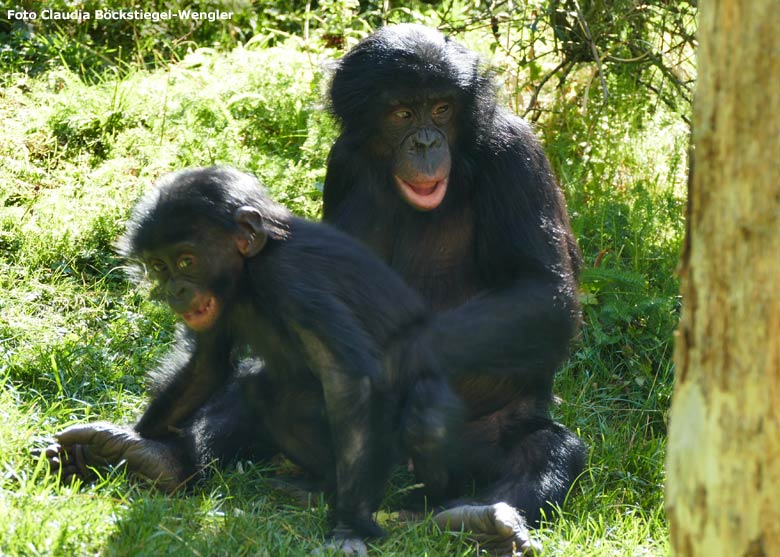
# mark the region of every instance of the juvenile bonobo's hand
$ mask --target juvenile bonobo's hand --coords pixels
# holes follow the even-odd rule
[[[144,478],[154,483],[156,487],[166,492],[173,492],[184,483],[182,467],[171,448],[164,443],[143,438],[132,430],[106,422],[93,422],[95,423],[72,425],[54,436],[58,442],[43,450],[53,472],[61,469],[62,482],[69,482],[76,478],[88,481],[97,477],[92,468],[100,469],[109,466],[126,466],[128,473]]]
[[[536,556],[541,554],[542,548],[538,542],[531,539],[524,519],[516,509],[505,503],[498,503],[490,505],[465,505],[448,509],[434,516],[433,520],[443,530],[458,531],[462,530],[469,531],[474,539],[483,546],[503,557]]]

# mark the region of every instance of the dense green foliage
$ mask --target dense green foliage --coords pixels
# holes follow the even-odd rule
[[[592,449],[588,471],[564,512],[537,533],[553,555],[664,555],[667,551],[662,485],[667,411],[672,387],[671,345],[679,304],[674,273],[682,236],[687,137],[687,95],[693,12],[689,5],[616,3],[608,10],[596,2],[532,2],[513,9],[510,3],[340,1],[255,3],[239,1],[189,3],[196,10],[235,10],[234,19],[224,22],[132,22],[4,21],[5,9],[0,17],[0,384],[0,555],[304,555],[317,544],[326,529],[324,506],[315,501],[309,511],[294,506],[265,483],[275,469],[247,463],[216,476],[188,496],[164,497],[126,480],[120,472],[82,490],[59,486],[28,449],[70,422],[101,418],[130,423],[144,402],[144,373],[165,350],[171,338],[173,317],[128,284],[111,246],[133,201],[161,174],[184,166],[225,163],[256,173],[278,199],[302,215],[318,217],[326,156],[336,130],[323,108],[327,63],[381,22],[418,21],[448,29],[494,63],[505,103],[533,118],[567,197],[572,221],[587,262],[582,275],[583,333],[556,385],[562,401],[555,415],[581,435]],[[394,513],[393,502],[406,484],[401,474],[388,490],[387,515],[381,518],[391,535],[373,550],[375,555],[478,555],[460,536],[436,534],[431,524],[405,525]],[[46,4],[62,11],[118,6],[123,3],[57,0]],[[40,2],[22,1],[16,8],[40,9]],[[136,9],[154,10],[159,2],[141,2]]]

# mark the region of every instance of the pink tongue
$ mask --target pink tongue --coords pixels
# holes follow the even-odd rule
[[[431,184],[415,185],[409,184],[410,188],[417,194],[423,196],[430,195],[435,189],[438,182],[434,182]]]
[[[184,312],[183,317],[188,320],[192,318],[200,315],[204,313],[208,306],[209,302],[208,301],[200,307],[190,312],[185,313]]]

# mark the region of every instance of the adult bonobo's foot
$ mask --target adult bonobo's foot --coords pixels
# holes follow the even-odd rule
[[[541,554],[541,545],[531,538],[524,519],[516,509],[505,503],[497,503],[490,505],[464,505],[442,511],[433,517],[434,522],[442,529],[458,531],[462,530],[471,532],[471,537],[475,539],[479,544],[504,557],[529,556],[536,556]]]
[[[341,557],[345,556],[356,557],[367,557],[368,553],[366,542],[359,538],[351,538],[347,539],[329,539],[324,546],[313,551],[311,557],[321,557],[333,555]]]
[[[327,555],[358,557],[367,557],[368,551],[366,543],[353,529],[342,524],[338,524],[331,532],[328,539],[323,547],[316,549],[312,552],[311,557],[323,557]],[[383,534],[377,525],[377,532]]]
[[[95,470],[112,466],[125,466],[128,473],[149,480],[159,489],[166,492],[173,492],[183,485],[186,479],[183,475],[183,468],[170,447],[164,443],[144,438],[132,430],[106,422],[72,425],[54,436],[57,442],[42,451],[48,460],[52,471],[61,471],[61,480],[67,483],[78,477],[85,482],[96,478]]]

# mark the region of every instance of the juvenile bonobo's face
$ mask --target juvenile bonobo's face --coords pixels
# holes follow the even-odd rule
[[[451,154],[450,147],[453,143],[455,135],[455,103],[445,96],[431,95],[424,98],[411,101],[396,101],[389,109],[382,124],[383,139],[394,153],[393,162],[393,178],[400,193],[407,203],[417,210],[426,211],[434,209],[440,205],[446,195],[451,166]]]
[[[148,277],[154,284],[152,295],[155,299],[166,302],[183,320],[188,327],[199,332],[208,330],[218,322],[226,307],[235,295],[236,286],[243,268],[244,260],[235,240],[225,233],[212,232],[205,237],[199,237],[160,247],[140,254]]]

